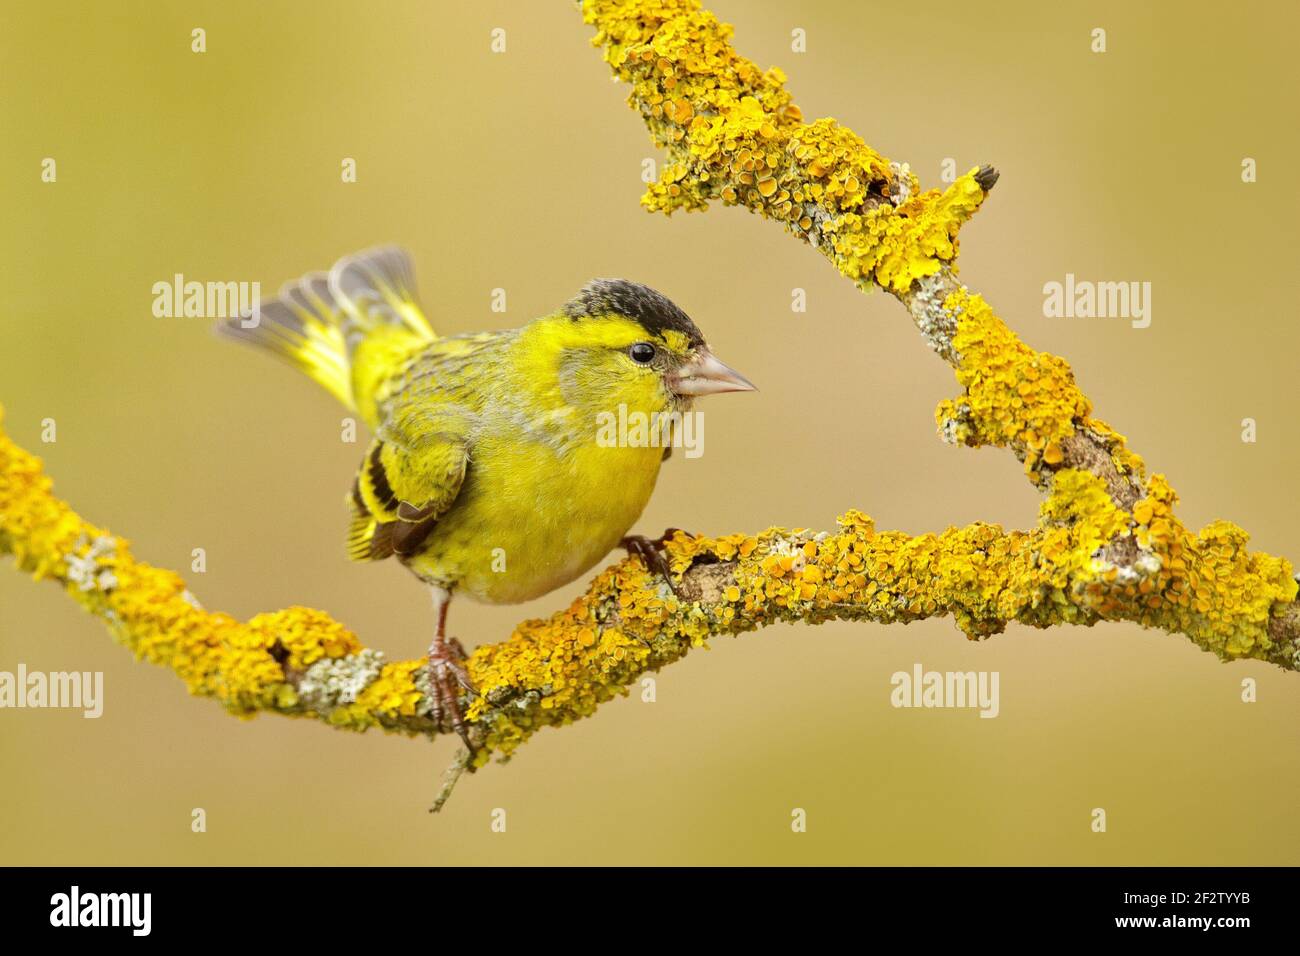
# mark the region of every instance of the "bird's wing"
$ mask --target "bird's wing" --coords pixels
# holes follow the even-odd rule
[[[405,556],[416,552],[438,520],[453,504],[461,488],[469,461],[468,446],[462,435],[440,433],[425,435],[418,445],[410,446],[378,438],[372,443],[354,482],[351,498],[352,516],[348,539],[348,554],[354,561],[379,560],[394,554]]]
[[[492,366],[492,351],[506,341],[507,333],[481,333],[440,339],[429,344],[379,391],[378,404],[383,422],[358,472],[351,496],[352,518],[348,541],[348,556],[359,561],[415,554],[438,521],[455,502],[468,468],[474,427],[478,417],[485,381],[485,367]]]

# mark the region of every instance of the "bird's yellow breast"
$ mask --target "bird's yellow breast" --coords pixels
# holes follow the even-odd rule
[[[489,603],[515,603],[538,597],[581,576],[613,549],[638,519],[654,489],[662,457],[661,447],[603,447],[593,439],[589,422],[555,423],[530,435],[517,428],[493,429],[476,442],[466,479],[454,507],[438,522],[421,553],[407,562],[418,575]]]

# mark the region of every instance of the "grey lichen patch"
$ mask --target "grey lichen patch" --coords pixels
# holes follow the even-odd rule
[[[893,175],[890,185],[890,201],[896,206],[900,205],[908,200],[912,193],[912,183],[913,177],[908,163],[890,162],[890,169]]]
[[[512,707],[520,711],[527,711],[539,705],[543,695],[543,691],[550,692],[546,689],[523,689],[507,685],[503,685],[492,689],[486,693],[486,699],[489,705],[496,708]],[[419,678],[415,682],[419,687]]]
[[[970,423],[971,409],[969,405],[964,402],[956,406],[956,415],[944,418],[939,424],[939,434],[942,441],[954,445],[963,444],[972,432],[972,428]]]
[[[800,234],[813,248],[821,250],[823,241],[826,224],[834,219],[820,204],[812,203],[805,203],[803,207],[804,211],[804,217],[811,220],[809,228]],[[871,287],[869,282],[866,287]]]
[[[1300,602],[1293,601],[1279,612],[1275,612],[1268,622],[1268,631],[1270,639],[1274,642],[1274,652],[1272,656],[1275,661],[1292,669],[1300,670]]]
[[[74,583],[83,591],[96,590],[107,593],[117,586],[116,574],[106,565],[116,559],[116,539],[106,535],[102,535],[89,542],[84,536],[79,537],[73,551],[64,556],[68,580]],[[84,555],[79,553],[82,548],[86,548]]]
[[[954,418],[946,418],[940,426],[939,433],[942,441],[946,443],[955,445],[959,443],[959,422]]]
[[[941,269],[938,273],[918,279],[902,299],[928,346],[947,362],[955,366],[959,364],[960,358],[952,344],[957,331],[957,315],[944,308],[945,299],[955,290],[956,286],[947,270]]]
[[[1136,566],[1125,564],[1117,564],[1109,560],[1105,548],[1096,550],[1092,556],[1091,569],[1095,574],[1100,575],[1114,572],[1114,583],[1122,587],[1127,587],[1137,585],[1143,576]]]
[[[431,681],[431,675],[429,666],[422,666],[416,670],[412,676],[413,684],[420,694],[420,699],[416,706],[416,713],[421,717],[432,719],[434,715],[435,690]],[[458,691],[462,707],[468,706],[468,700],[476,696],[476,692],[462,690]],[[444,732],[450,730],[450,726],[445,720],[439,732]]]
[[[726,590],[736,583],[736,568],[733,562],[721,562],[710,564],[704,564],[693,567],[683,576],[679,588],[680,595],[688,601],[709,605],[716,604],[723,600]]]
[[[320,660],[309,667],[298,684],[297,691],[299,699],[304,706],[319,713],[325,713],[341,705],[353,703],[368,684],[378,677],[384,662],[384,655],[380,650],[366,649],[357,654]]]
[[[433,715],[433,709],[434,691],[428,667],[421,667],[412,675],[412,682],[421,695],[416,708],[417,714],[430,719]]]
[[[1158,575],[1163,566],[1161,557],[1148,549],[1140,549],[1139,554],[1133,565],[1143,576],[1152,577]]]
[[[1145,579],[1153,579],[1159,575],[1163,567],[1161,557],[1150,549],[1141,547],[1130,530],[1125,530],[1094,553],[1092,563],[1094,573],[1101,576],[1114,572],[1114,583],[1122,587],[1137,586]]]

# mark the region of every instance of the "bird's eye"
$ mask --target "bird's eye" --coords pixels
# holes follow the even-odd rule
[[[655,346],[647,342],[640,342],[631,346],[629,350],[629,356],[636,362],[640,364],[648,364],[655,358],[656,352]]]

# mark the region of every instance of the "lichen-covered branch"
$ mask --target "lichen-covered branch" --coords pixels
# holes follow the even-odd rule
[[[641,677],[709,639],[784,621],[858,620],[893,624],[949,614],[972,639],[995,634],[1013,621],[1037,627],[1124,620],[1180,634],[1225,660],[1252,658],[1300,670],[1300,612],[1293,569],[1287,560],[1248,550],[1246,532],[1224,521],[1193,533],[1174,515],[1175,494],[1161,475],[1146,476],[1142,462],[1111,427],[1096,419],[1064,360],[1029,348],[955,278],[958,228],[981,204],[997,177],[987,166],[974,169],[943,192],[923,191],[907,167],[888,162],[833,119],[804,124],[777,70],[761,71],[730,48],[730,30],[691,0],[587,0],[582,9],[615,72],[633,85],[631,101],[673,161],[643,201],[653,210],[698,209],[717,199],[773,217],[820,251],[862,288],[883,287],[904,302],[930,346],[954,367],[962,393],[938,406],[939,432],[951,442],[1009,447],[1044,494],[1036,526],[1019,532],[981,523],[918,536],[875,530],[869,517],[852,510],[825,533],[783,529],[715,538],[676,536],[666,545],[676,591],[631,558],[601,571],[585,594],[547,619],[523,622],[507,640],[477,648],[466,665],[481,694],[467,703],[476,763],[511,753],[537,729],[583,718]],[[242,621],[201,607],[178,575],[135,560],[126,541],[84,520],[56,496],[38,460],[0,432],[0,546],[24,571],[57,583],[139,657],[175,670],[194,694],[215,698],[240,717],[265,712],[318,718],[335,727],[432,736],[451,728],[435,726],[427,706],[423,659],[391,662],[321,611],[295,606]]]
[[[949,614],[971,638],[997,633],[1011,620],[1039,627],[1104,620],[1147,621],[1154,591],[1139,586],[1131,597],[1090,572],[1091,555],[1132,518],[1113,505],[1096,477],[1072,471],[1070,500],[1083,504],[1071,517],[1056,513],[1056,498],[1046,499],[1038,528],[1011,532],[984,523],[918,536],[876,531],[868,516],[850,511],[834,531],[818,533],[775,528],[756,534],[697,539],[678,533],[667,547],[677,593],[630,559],[600,573],[583,596],[547,619],[523,622],[506,641],[477,648],[467,664],[480,693],[468,710],[480,765],[493,751],[507,756],[536,730],[586,717],[645,673],[675,660],[715,635],[736,634],[783,621],[855,620],[894,624]],[[195,695],[213,697],[240,717],[265,712],[318,718],[335,727],[362,731],[371,727],[429,737],[451,728],[434,726],[426,703],[423,659],[390,662],[322,611],[297,606],[256,616],[246,622],[201,607],[178,575],[135,560],[125,540],[87,522],[56,496],[37,459],[0,433],[0,553],[13,554],[20,569],[57,583],[139,658],[174,669]],[[1168,625],[1224,659],[1252,657],[1297,670],[1294,645],[1267,636],[1277,580],[1288,581],[1285,561],[1246,551],[1244,535],[1229,526],[1214,525],[1186,543],[1182,559],[1195,579],[1238,582],[1247,594],[1167,599]],[[1167,503],[1151,497],[1148,529],[1166,529]]]
[[[1294,659],[1300,651],[1300,608],[1289,562],[1263,557],[1206,568],[1207,556],[1223,561],[1246,556],[1246,533],[1224,521],[1193,534],[1174,515],[1175,494],[1161,474],[1147,477],[1142,461],[1110,426],[1095,417],[1064,359],[1026,347],[980,297],[957,282],[958,230],[978,209],[999,177],[990,166],[975,167],[944,190],[923,191],[907,165],[891,162],[833,119],[803,120],[779,69],[761,70],[731,46],[732,30],[694,0],[583,0],[582,10],[611,69],[633,88],[629,100],[670,160],[641,202],[653,211],[700,210],[716,200],[756,212],[812,245],[864,291],[882,287],[903,302],[930,347],[954,368],[962,393],[937,407],[940,435],[949,442],[1007,447],[1023,462],[1028,478],[1047,495],[1042,521],[1060,526],[1088,526],[1105,530],[1054,585],[1053,602],[1069,608],[1062,620],[1122,617],[1234,649],[1259,644],[1269,657]]]

